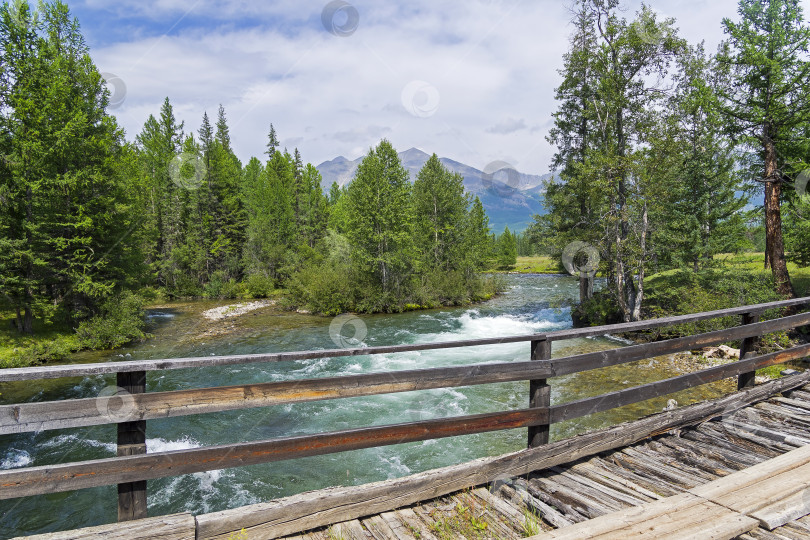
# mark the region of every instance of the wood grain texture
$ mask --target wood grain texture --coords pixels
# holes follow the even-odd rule
[[[777,380],[718,399],[681,408],[535,448],[491,458],[483,458],[463,464],[425,472],[403,478],[353,487],[336,487],[249,506],[197,516],[199,539],[212,538],[223,540],[244,526],[251,535],[264,538],[274,538],[314,528],[391,510],[506,477],[518,476],[631,444],[657,434],[696,424],[762,400],[780,392],[805,386],[810,379],[810,371]],[[666,486],[656,486],[656,490],[668,490]]]
[[[0,499],[4,499],[146,480],[210,470],[264,463],[338,452],[498,430],[519,428],[548,422],[548,409],[527,409],[500,413],[490,413],[326,433],[147,454],[0,471]]]
[[[550,412],[550,423],[555,423],[576,418],[680,391],[702,384],[713,382],[768,366],[810,356],[810,344],[805,344],[796,347],[728,364],[719,365],[696,372],[601,395],[551,407]]]
[[[761,313],[767,310],[809,304],[810,297],[795,299],[713,311],[596,327],[562,330],[548,333],[435,343],[295,352],[148,360],[21,368],[9,368],[0,370],[0,382],[105,374],[136,371],[146,371],[203,367],[341,357],[466,347],[522,342],[545,339],[555,341],[621,332],[629,332],[749,313]]]
[[[43,534],[16,538],[11,540],[75,540],[195,540],[196,530],[195,518],[189,512],[131,521],[124,523],[117,523],[68,531]]]

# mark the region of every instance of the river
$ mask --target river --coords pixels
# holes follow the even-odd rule
[[[550,275],[508,275],[508,292],[488,302],[474,307],[367,316],[344,327],[341,337],[329,332],[332,319],[268,309],[241,316],[237,324],[227,320],[219,324],[226,329],[234,323],[233,332],[212,336],[199,313],[222,302],[189,302],[165,305],[148,311],[154,339],[115,351],[80,353],[70,360],[77,362],[270,352],[334,348],[336,342],[350,347],[434,342],[525,334],[571,327],[569,308],[559,308],[578,294],[578,282],[571,277]],[[522,429],[398,445],[162,479],[148,482],[150,516],[185,511],[203,513],[255,503],[328,486],[354,485],[397,477],[526,447],[526,429]],[[526,408],[528,400],[528,382],[519,382],[326,401],[148,421],[147,451],[155,452],[442,417]],[[147,373],[147,391],[160,391],[501,361],[521,361],[529,358],[529,343],[393,354]],[[0,538],[110,523],[116,520],[116,486],[0,501]],[[114,425],[0,436],[0,469],[8,469],[114,456]],[[552,403],[561,403],[679,374],[664,358],[660,358],[552,379]],[[114,375],[0,385],[1,404],[95,397],[115,384]],[[662,410],[667,397],[552,426],[553,440]],[[554,357],[623,346],[621,340],[600,337],[553,343]],[[720,385],[706,386],[674,395],[681,405],[721,394]],[[360,326],[359,341],[351,337],[355,326]]]

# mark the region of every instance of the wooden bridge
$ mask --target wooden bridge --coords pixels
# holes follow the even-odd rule
[[[134,361],[1,370],[0,382],[116,373],[120,396],[0,406],[0,435],[114,423],[118,433],[118,457],[0,471],[0,499],[6,499],[118,484],[120,523],[39,536],[43,538],[276,538],[292,535],[306,539],[367,538],[543,538],[810,538],[810,445],[810,382],[810,371],[754,386],[754,370],[810,356],[810,343],[757,357],[751,352],[758,336],[810,324],[810,312],[759,321],[761,315],[810,303],[810,298],[630,323],[531,335],[441,343],[268,354]],[[528,427],[528,449],[383,482],[351,487],[335,487],[267,502],[203,515],[146,516],[147,481],[158,478],[336,452],[521,427]],[[531,381],[525,409],[147,454],[146,427],[147,420],[309,401],[522,380]],[[528,341],[527,361],[485,364],[165,392],[145,392],[148,371],[466,347]],[[741,340],[741,361],[564,404],[550,403],[550,378],[723,343]],[[603,430],[549,443],[549,425],[664,395],[730,377],[738,377],[738,391],[720,399],[675,409]],[[730,316],[742,317],[741,325],[698,335],[561,358],[551,358],[551,342],[574,338],[645,330]]]

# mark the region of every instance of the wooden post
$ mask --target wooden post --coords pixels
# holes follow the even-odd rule
[[[547,383],[547,379],[537,379],[535,380],[530,380],[530,407],[535,408],[546,407],[550,407],[550,387]],[[528,427],[528,447],[533,448],[549,443],[549,424],[533,426]],[[551,358],[551,343],[546,338],[531,341],[531,360],[547,360]]]
[[[118,484],[118,522],[125,521],[147,517],[147,501],[146,480],[127,483]],[[133,421],[117,423],[117,456],[127,456],[141,454],[146,454],[146,420]],[[138,372],[126,372],[117,374],[117,385],[130,394],[145,393],[146,371]]]
[[[753,336],[754,337],[743,338],[740,350],[740,360],[744,359],[753,355],[754,348],[759,337]],[[741,374],[738,377],[738,390],[755,386],[755,371]],[[747,313],[742,316],[742,324],[744,325],[754,323],[758,321],[759,317],[757,314]]]

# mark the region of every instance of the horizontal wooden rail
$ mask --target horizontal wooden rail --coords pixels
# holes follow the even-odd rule
[[[690,336],[655,342],[646,343],[602,351],[554,359],[549,361],[553,377],[617,365],[633,361],[720,344],[745,338],[793,328],[810,323],[810,313],[802,313],[797,315]]]
[[[0,382],[117,373],[117,384],[126,391],[114,396],[0,406],[0,435],[116,423],[118,427],[118,457],[0,471],[0,500],[114,484],[119,484],[119,520],[146,516],[146,481],[151,479],[388,445],[508,429],[529,427],[529,446],[542,446],[548,443],[549,425],[661,396],[736,375],[742,387],[753,383],[754,370],[810,355],[809,344],[660,381],[551,407],[549,378],[741,339],[743,352],[753,348],[757,336],[810,324],[810,312],[762,322],[754,322],[763,311],[810,303],[809,297],[798,299],[637,322],[526,335],[449,342],[296,352],[131,361],[0,370]],[[529,380],[529,409],[439,419],[157,453],[146,453],[146,420],[312,401],[514,381]],[[531,360],[286,381],[152,393],[145,393],[146,371],[193,368],[381,354],[505,344],[531,341]],[[551,359],[551,342],[621,332],[632,332],[741,314],[743,325],[703,334],[556,359]]]
[[[146,420],[321,400],[525,380],[545,379],[629,362],[787,329],[810,323],[810,312],[788,317],[696,335],[549,360],[512,363],[498,363],[456,367],[413,370],[335,377],[162,392],[20,404],[0,406],[0,435],[6,434],[101,425],[129,420]]]
[[[138,455],[0,471],[0,499],[5,499],[138,481],[219,469],[389,445],[524,427],[546,423],[548,419],[548,409],[534,408],[507,412],[491,413],[347,430],[318,434]]]
[[[713,382],[773,365],[810,356],[810,343],[793,348],[714,367],[691,373],[655,382],[551,407],[549,416],[551,423],[557,423],[666,395],[696,386]]]
[[[750,313],[759,313],[772,309],[796,306],[810,303],[810,297],[773,302],[706,312],[595,327],[562,330],[539,334],[434,343],[339,349],[313,351],[258,354],[127,361],[26,368],[9,368],[0,370],[0,382],[94,375],[139,371],[148,371],[234,365],[238,364],[261,363],[382,354],[503,344],[542,340],[556,341],[622,332],[630,332]]]
[[[107,424],[130,420],[145,420],[329,399],[375,395],[410,391],[516,381],[547,377],[552,373],[545,363],[529,362],[482,364],[467,366],[413,370],[255,384],[139,394],[33,403],[0,406],[0,434],[19,433]]]

